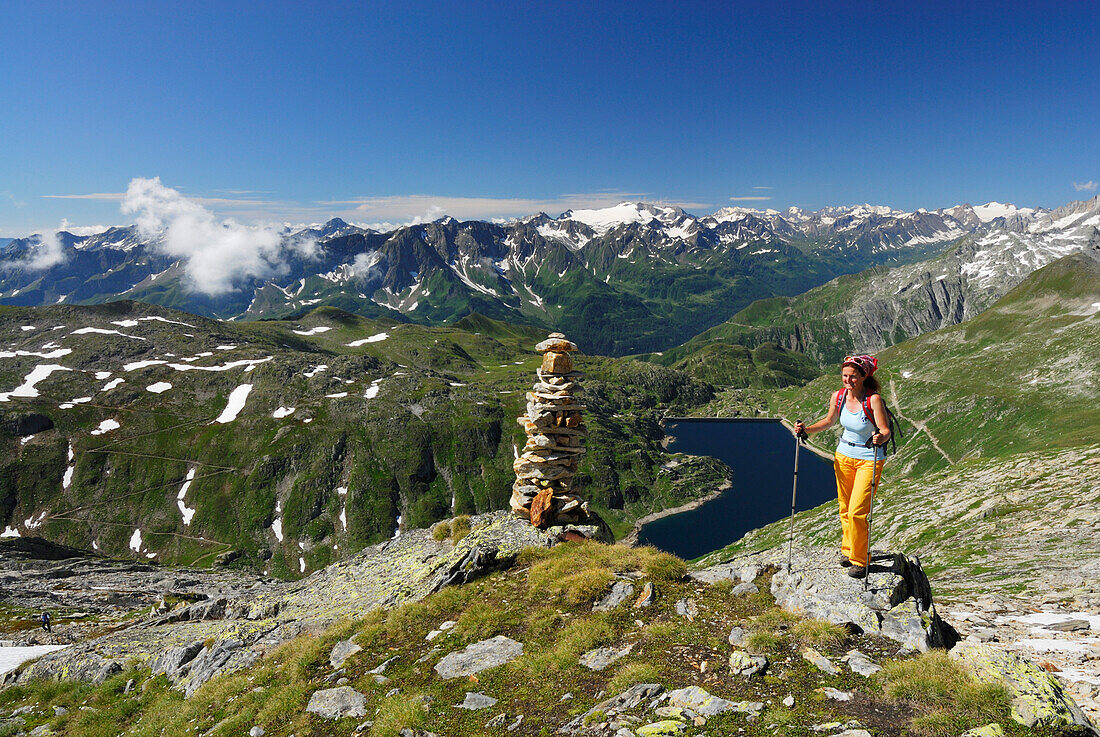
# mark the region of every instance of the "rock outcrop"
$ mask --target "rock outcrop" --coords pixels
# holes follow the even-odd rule
[[[789,611],[853,627],[861,631],[886,637],[913,651],[946,648],[980,681],[1004,684],[1012,697],[1014,720],[1029,727],[1077,727],[1089,734],[1096,734],[1087,716],[1053,675],[1026,658],[976,640],[975,636],[962,643],[957,630],[941,618],[932,597],[931,585],[917,557],[873,551],[867,583],[849,578],[835,562],[835,550],[821,548],[795,549],[790,572],[786,570],[786,550],[776,549],[741,556],[691,573],[693,579],[712,583],[722,580],[741,581],[743,574],[758,572],[760,565],[780,568],[772,577],[771,590],[778,605]],[[860,652],[851,651],[843,658],[853,672],[869,675],[881,669]],[[836,665],[809,647],[802,656],[825,673],[837,671]],[[729,640],[735,646],[742,642],[744,633],[735,628]],[[731,671],[736,674],[747,662],[731,657]]]
[[[509,566],[523,547],[549,547],[564,539],[589,538],[612,541],[606,526],[552,526],[541,532],[506,511],[474,517],[472,532],[456,543],[434,540],[429,529],[413,530],[295,582],[281,583],[268,579],[246,587],[241,573],[166,572],[154,566],[121,564],[92,557],[48,561],[0,559],[0,578],[5,584],[4,594],[20,597],[20,585],[37,592],[61,572],[76,571],[89,575],[85,604],[94,604],[94,597],[109,601],[111,592],[101,590],[103,584],[151,589],[136,596],[133,607],[143,607],[156,598],[180,601],[172,610],[150,607],[148,615],[138,617],[120,629],[48,654],[21,669],[3,675],[0,685],[37,677],[101,682],[131,662],[149,664],[188,696],[213,677],[249,666],[278,645],[305,632],[319,632],[339,619],[362,615],[373,609],[417,600],[448,585],[471,581],[489,572]],[[65,554],[75,556],[79,551],[64,550]],[[96,612],[118,611],[100,607]],[[19,550],[32,548],[21,542]]]
[[[839,624],[850,624],[864,632],[882,635],[914,650],[926,651],[933,647],[951,647],[959,639],[955,630],[940,618],[933,601],[930,584],[918,558],[873,550],[867,583],[847,577],[845,570],[835,564],[836,551],[820,549],[798,550],[788,573],[785,551],[769,551],[736,559],[691,573],[698,580],[712,582],[725,579],[740,581],[742,569],[763,565],[774,565],[781,568],[772,578],[771,589],[778,605],[790,611]]]
[[[1028,727],[1040,727],[1063,728],[1069,726],[1079,726],[1093,735],[1100,735],[1090,723],[1085,713],[1067,694],[1056,678],[1039,666],[1017,655],[999,650],[981,643],[962,642],[950,653],[980,680],[990,682],[1001,682],[1007,688],[1012,699],[1012,719]]]

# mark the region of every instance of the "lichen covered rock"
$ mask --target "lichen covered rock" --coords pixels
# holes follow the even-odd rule
[[[1062,727],[1073,725],[1093,729],[1084,713],[1067,694],[1057,679],[1037,665],[1014,654],[992,648],[982,643],[962,642],[951,651],[951,656],[959,661],[980,681],[1003,684],[1010,692],[1012,699],[1012,719],[1026,726]]]

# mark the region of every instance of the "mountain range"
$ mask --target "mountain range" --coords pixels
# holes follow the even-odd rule
[[[991,294],[1094,238],[1100,219],[1100,197],[1052,210],[995,204],[909,212],[874,206],[831,207],[816,211],[727,208],[699,218],[678,208],[629,202],[598,210],[570,210],[555,218],[542,213],[504,223],[443,219],[381,232],[334,219],[322,225],[284,229],[272,275],[241,277],[228,292],[209,293],[201,290],[188,257],[166,246],[166,233],[149,233],[135,226],[117,227],[87,237],[61,232],[52,239],[32,235],[0,247],[0,303],[13,305],[90,304],[130,298],[220,319],[250,320],[292,317],[321,304],[369,317],[432,325],[449,323],[473,312],[508,321],[568,330],[588,352],[616,355],[665,350],[729,319],[758,299],[799,294],[838,277],[876,266],[899,266],[928,260],[952,246],[958,255],[958,276]],[[948,306],[949,320],[973,313]]]

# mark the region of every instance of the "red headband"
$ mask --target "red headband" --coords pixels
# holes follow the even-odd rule
[[[841,365],[851,365],[861,372],[865,378],[872,375],[877,369],[877,360],[874,356],[866,355],[861,355],[857,356],[846,356]]]

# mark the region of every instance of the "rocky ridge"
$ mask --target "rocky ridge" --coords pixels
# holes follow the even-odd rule
[[[1027,726],[1077,725],[1090,730],[1097,713],[1090,686],[1081,687],[1081,680],[1068,686],[1055,677],[1062,670],[1045,660],[1036,663],[1034,652],[1021,656],[1020,648],[1008,649],[989,644],[999,638],[988,628],[975,634],[973,623],[992,625],[991,621],[967,612],[966,641],[960,644],[960,633],[941,617],[933,598],[931,585],[918,559],[874,549],[865,583],[852,580],[836,562],[836,547],[800,547],[792,554],[779,547],[737,556],[691,573],[692,577],[701,581],[744,580],[762,566],[781,567],[771,579],[771,589],[777,604],[788,610],[886,637],[908,648],[925,651],[934,647],[947,649],[979,679],[1006,684],[1013,698],[1013,719]],[[1088,631],[1091,620],[1057,617],[1037,618],[1063,631]],[[787,555],[793,558],[788,572]]]
[[[2,554],[5,599],[55,605],[61,596],[98,613],[120,614],[151,601],[150,610],[134,620],[113,625],[109,632],[48,655],[4,680],[65,677],[101,682],[134,659],[162,673],[189,694],[216,675],[249,666],[269,650],[304,632],[319,632],[337,620],[417,600],[445,586],[472,581],[495,568],[507,567],[524,547],[552,545],[568,531],[581,538],[607,534],[598,527],[551,527],[543,531],[516,522],[509,513],[499,512],[474,519],[474,529],[457,543],[434,540],[430,530],[414,530],[393,540],[364,549],[350,559],[328,567],[300,581],[287,583],[266,579],[247,584],[240,574],[179,571],[167,575],[153,567],[105,562],[83,556],[55,561],[29,561]],[[19,639],[25,644],[76,640],[60,626],[52,637],[33,632]],[[27,549],[24,541],[0,541],[4,548]]]
[[[575,543],[525,557],[523,568],[508,565],[523,548],[541,550],[572,533],[598,534],[595,528],[537,530],[507,513],[478,519],[471,534],[455,543],[435,540],[427,531],[415,531],[296,583],[244,594],[244,601],[208,599],[154,612],[112,633],[46,656],[5,680],[28,688],[36,676],[76,678],[99,682],[128,677],[125,693],[155,691],[157,681],[141,675],[144,668],[205,705],[203,685],[217,678],[221,695],[239,672],[268,685],[280,665],[281,644],[304,639],[323,648],[320,670],[299,693],[301,717],[294,717],[296,734],[323,733],[333,721],[371,734],[393,698],[421,705],[408,735],[426,735],[416,724],[448,734],[503,728],[524,735],[547,729],[559,734],[616,737],[746,729],[753,734],[767,734],[799,712],[805,730],[849,737],[898,733],[887,702],[860,687],[891,661],[952,637],[951,627],[939,620],[920,562],[903,556],[878,556],[867,588],[843,575],[828,576],[825,551],[797,550],[790,575],[772,565],[786,562],[782,551],[730,561],[681,581],[682,568],[659,575],[658,559],[632,559],[630,549]],[[470,629],[471,608],[446,621],[415,615],[417,605],[401,607],[453,583],[470,592],[436,601],[491,598],[492,621],[510,621],[509,601],[524,590],[553,603],[555,594],[532,582],[541,561],[584,566],[585,555],[611,555],[609,586],[588,606],[619,634],[572,651],[573,689],[556,697],[563,715],[516,698],[515,679],[529,668],[552,674],[545,658],[561,647],[553,634],[547,646],[530,616],[524,629]],[[987,680],[1008,682],[1015,699],[1014,720],[1040,728],[1087,722],[1053,679],[1038,667],[1016,661],[1004,667],[982,647],[970,647],[961,662]],[[788,632],[799,632],[799,617],[765,609],[772,598],[785,609],[843,623],[839,641],[783,644]],[[220,735],[233,724],[239,732],[285,734],[287,725],[233,722],[233,708],[207,731]],[[652,673],[658,661],[673,679],[644,679],[608,691],[605,673]],[[242,675],[238,686],[258,700],[271,685],[256,687]],[[18,708],[11,719],[43,719],[33,706]],[[401,625],[378,629],[380,607]],[[347,634],[359,616],[377,624]],[[400,639],[400,648],[377,639],[386,632]],[[712,644],[715,628],[727,644]]]

